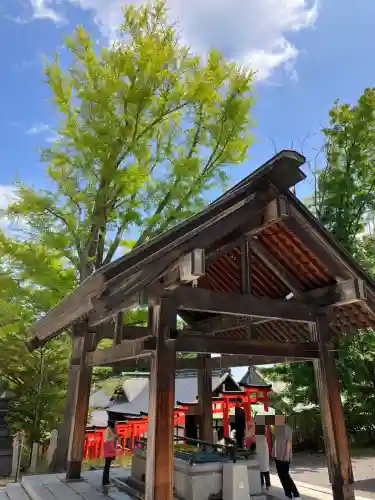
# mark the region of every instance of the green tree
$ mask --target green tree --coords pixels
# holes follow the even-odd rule
[[[363,94],[355,105],[341,104],[337,101],[329,113],[330,119],[329,126],[322,131],[325,137],[325,167],[317,172],[317,184],[313,199],[315,212],[322,223],[350,253],[357,254],[359,241],[357,235],[363,232],[369,219],[373,215],[375,207],[375,172],[374,168],[375,156],[375,89],[370,88],[365,90]]]
[[[213,189],[222,190],[227,183],[228,167],[243,163],[251,142],[252,72],[228,62],[217,51],[211,50],[204,62],[179,41],[175,27],[169,23],[164,1],[138,9],[131,5],[124,9],[124,17],[117,41],[110,48],[98,47],[82,27],[78,27],[73,36],[65,41],[72,60],[67,69],[61,65],[58,55],[45,65],[45,74],[58,115],[55,142],[42,153],[42,160],[46,163],[49,189],[39,190],[19,185],[17,192],[18,199],[8,207],[6,214],[8,219],[22,224],[20,232],[1,234],[2,266],[12,276],[28,284],[29,301],[33,319],[48,309],[97,269],[112,260],[115,256],[141,244],[202,208]]]
[[[375,89],[366,89],[355,105],[335,103],[329,114],[330,120],[329,124],[323,131],[325,142],[325,166],[316,172],[316,188],[309,203],[319,219],[344,247],[350,253],[355,256],[371,275],[375,276],[375,257],[374,234],[358,237],[366,228],[374,213],[375,201]],[[338,346],[336,361],[342,385],[342,392],[345,397],[345,407],[348,419],[353,423],[353,415],[367,415],[375,410],[375,402],[371,397],[363,398],[364,390],[370,392],[373,382],[375,359],[372,354],[375,333],[370,331],[360,333],[352,338],[342,340]],[[317,403],[317,398],[313,366],[311,362],[287,364],[267,370],[267,375],[275,380],[279,379],[287,384],[287,395],[294,404],[301,404]]]
[[[39,307],[40,302],[34,300],[35,289],[29,288],[22,274],[18,274],[17,279],[4,271],[6,263],[2,262],[3,271],[0,277],[0,316],[2,320],[0,326],[0,385],[11,390],[14,395],[8,416],[8,420],[14,430],[25,430],[30,440],[39,441],[44,439],[47,430],[56,425],[56,421],[61,413],[67,373],[67,363],[69,351],[69,345],[63,340],[55,340],[41,352],[27,353],[25,342],[25,331],[30,323],[35,317],[34,307]],[[42,301],[42,296],[37,298]]]

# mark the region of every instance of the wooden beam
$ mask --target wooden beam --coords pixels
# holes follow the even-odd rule
[[[172,265],[161,273],[160,280],[160,285],[163,285],[163,289],[171,290],[183,283],[185,284],[193,282],[197,280],[205,274],[205,251],[201,248],[194,248],[194,249],[176,260]],[[121,282],[116,286],[112,284],[109,297],[116,295],[124,289],[128,287],[128,282]]]
[[[327,341],[330,337],[330,330],[328,317],[323,316],[316,317],[316,323],[312,330],[312,339],[318,343],[319,351],[319,359],[314,361],[314,366],[322,417],[322,422],[330,480],[332,487],[334,500],[354,500],[355,496],[354,489],[354,481],[347,434],[341,399],[340,388],[333,353],[328,349]]]
[[[199,354],[197,360],[199,364],[197,383],[198,387],[198,402],[200,411],[199,414],[199,439],[212,443],[213,441],[212,408],[212,367],[210,363],[211,354]]]
[[[317,289],[304,293],[302,300],[305,302],[310,301],[321,307],[327,306],[336,307],[355,303],[367,300],[366,286],[363,280],[353,278],[348,280],[342,281],[334,285],[321,289]]]
[[[123,324],[121,331],[121,341],[141,339],[150,335],[150,331],[146,327],[134,325],[129,325]],[[115,324],[112,320],[106,323],[103,323],[92,329],[96,333],[98,341],[105,339],[114,339],[115,331]]]
[[[255,236],[252,240],[251,245],[252,250],[257,256],[290,291],[295,295],[302,293],[302,287],[298,280],[289,273],[286,270],[280,263],[264,246]]]
[[[209,365],[210,364],[212,370],[254,365],[264,365],[289,362],[300,362],[304,360],[308,361],[310,358],[303,359],[299,357],[295,358],[292,356],[277,356],[279,357],[260,355],[224,355],[219,357],[211,357]],[[132,370],[149,371],[151,356],[134,359],[131,359],[118,363],[117,366],[124,371]],[[176,363],[176,370],[184,371],[185,370],[199,370],[199,362],[197,358],[177,358]]]
[[[281,363],[297,361],[301,361],[301,358],[286,357],[286,356],[275,357],[262,355],[224,355],[219,357],[211,357],[210,363],[213,370],[216,369],[222,369],[245,366],[254,365],[263,365]],[[179,370],[180,368],[179,364],[178,366]]]
[[[289,216],[290,212],[288,200],[285,196],[282,195],[275,198],[265,205],[262,216],[262,222],[261,226],[250,231],[249,234],[254,235],[262,231],[266,227],[273,224],[278,221],[280,221]]]
[[[87,328],[83,336],[77,336],[73,338],[73,351],[72,355],[76,362],[71,364],[71,369],[75,373],[74,382],[74,386],[68,387],[68,391],[72,392],[72,413],[70,433],[68,448],[68,457],[66,475],[67,479],[79,479],[81,475],[82,464],[84,456],[84,446],[89,404],[90,391],[92,374],[92,367],[86,365],[85,361],[86,353],[94,349],[95,343],[95,334],[90,333]],[[84,328],[83,324],[80,328]]]
[[[151,359],[149,402],[149,414],[148,433],[145,486],[145,500],[173,500],[174,429],[174,421],[173,423],[175,400],[174,392],[175,384],[175,367],[176,355],[173,341],[168,341],[171,331],[176,330],[177,312],[172,303],[166,299],[162,299],[159,305],[153,308],[153,332],[157,340],[156,350]]]
[[[31,329],[29,333],[30,339],[28,343],[30,349],[35,349],[42,346],[46,342],[52,339],[65,329],[70,324],[88,312],[92,308],[91,303],[91,298],[97,296],[104,287],[104,277],[98,272],[91,276],[71,294],[65,298],[52,309],[35,324]]]
[[[284,359],[288,357],[313,359],[315,346],[310,343],[304,344],[292,343],[270,342],[258,340],[236,340],[224,338],[212,337],[207,338],[199,334],[190,334],[188,335],[181,335],[176,342],[176,350],[180,352],[217,353],[234,355],[240,353],[249,356],[266,356],[268,360],[275,356]],[[86,358],[86,365],[91,367],[94,366],[108,366],[129,360],[136,360],[136,364],[140,365],[140,358],[148,357],[156,347],[156,341],[155,337],[149,337],[139,341],[125,341],[120,344],[113,347],[99,350],[88,354]],[[178,369],[200,368],[200,362],[194,359],[179,359]],[[208,363],[212,368],[215,364],[219,367],[227,360],[219,358],[212,358]],[[232,362],[236,356],[229,361]],[[239,358],[243,361],[243,357]]]
[[[280,300],[234,293],[216,292],[204,289],[185,287],[181,287],[174,292],[173,298],[179,310],[187,310],[241,316],[247,316],[256,318],[271,319],[275,319],[287,321],[293,321],[310,322],[313,317],[313,308],[304,304],[290,303],[290,301],[280,299]]]
[[[241,328],[245,328],[253,323],[254,319],[242,316],[232,316],[216,315],[208,318],[197,322],[191,323],[191,329],[195,331],[199,331],[207,335],[214,335],[218,333],[222,333]],[[188,332],[190,328],[186,328],[186,332]]]
[[[119,345],[121,343],[123,335],[124,319],[124,315],[123,311],[122,311],[117,314],[115,324],[114,333],[113,346]]]
[[[331,286],[317,289],[296,295],[295,299],[288,301],[292,306],[295,302],[304,303],[309,303],[313,306],[318,307],[331,307],[340,306],[351,303],[360,302],[366,300],[366,288],[363,280],[353,279],[349,279]],[[197,322],[190,324],[192,329],[200,331],[206,334],[212,335],[241,328],[245,328],[251,324],[253,331],[253,337],[256,333],[256,325],[264,322],[264,320],[254,321],[244,316],[229,316],[219,315]]]
[[[175,342],[176,352],[205,353],[238,354],[283,357],[289,357],[309,359],[314,359],[318,354],[316,343],[307,342],[303,343],[281,342],[258,340],[248,339],[250,340],[236,340],[219,337],[206,337],[203,335],[182,335]],[[145,349],[149,348],[148,343],[145,341]]]
[[[155,339],[151,337],[146,337],[143,339],[128,341],[122,341],[121,343],[109,348],[101,349],[86,355],[86,365],[91,367],[96,366],[109,366],[120,361],[128,359],[137,358],[150,355],[150,349],[145,349],[145,343],[147,339],[151,339],[153,348],[155,348]]]
[[[241,293],[251,295],[252,291],[252,271],[251,267],[252,261],[252,254],[250,246],[250,242],[249,238],[245,236],[241,243],[241,250],[240,285]],[[248,337],[251,338],[252,336],[251,324],[246,327],[246,332]]]
[[[241,294],[252,294],[252,283],[251,262],[251,252],[252,248],[250,247],[250,243],[249,238],[245,237],[241,245]]]
[[[109,293],[120,290],[121,284],[125,282],[134,272],[142,269],[146,270],[148,264],[153,263],[153,268],[158,270],[157,274],[161,275],[167,271],[176,263],[176,259],[182,257],[190,252],[195,248],[206,248],[224,236],[226,232],[231,232],[232,228],[243,223],[248,222],[253,225],[255,221],[259,221],[259,218],[253,217],[251,223],[249,220],[249,210],[254,214],[258,211],[262,210],[264,203],[268,201],[272,195],[269,189],[268,193],[260,194],[253,193],[249,195],[244,193],[242,199],[231,204],[227,203],[225,209],[213,211],[203,219],[199,225],[194,225],[189,231],[181,229],[175,237],[169,244],[159,245],[158,250],[146,258],[137,260],[132,267],[128,265],[123,272],[114,276],[109,283]],[[179,246],[178,253],[175,258],[171,261],[172,255],[175,255],[171,251]],[[158,264],[163,262],[165,266],[160,266],[160,272]]]

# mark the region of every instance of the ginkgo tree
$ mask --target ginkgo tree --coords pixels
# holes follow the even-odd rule
[[[45,75],[57,113],[56,140],[42,152],[42,160],[46,163],[49,189],[42,190],[20,185],[6,213],[8,220],[22,222],[19,233],[2,233],[0,243],[3,266],[14,278],[21,278],[28,285],[30,305],[35,317],[44,312],[74,287],[96,270],[135,245],[139,245],[201,209],[214,190],[215,194],[226,186],[229,168],[243,163],[251,143],[252,71],[227,60],[214,49],[201,59],[179,40],[178,29],[169,19],[164,1],[138,8],[131,5],[124,8],[123,19],[116,42],[102,48],[80,25],[65,43],[70,59],[70,64],[63,66],[58,55],[45,65]]]

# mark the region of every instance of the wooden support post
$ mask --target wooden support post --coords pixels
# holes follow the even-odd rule
[[[152,356],[150,374],[148,435],[147,447],[145,500],[173,500],[174,431],[175,381],[175,365],[176,359],[175,342],[169,339],[172,331],[176,329],[177,312],[173,304],[167,299],[162,298],[157,306],[153,306],[150,316],[152,330],[157,338],[156,349]]]
[[[316,316],[316,322],[312,327],[312,336],[313,340],[317,341],[319,346],[319,359],[314,360],[314,366],[322,418],[322,422],[329,473],[330,480],[332,487],[334,500],[354,500],[355,496],[354,491],[354,482],[348,441],[340,393],[340,387],[337,375],[333,353],[328,347],[328,343],[330,339],[330,330],[328,316]]]
[[[73,391],[72,398],[73,411],[72,413],[68,451],[68,458],[66,475],[67,479],[79,479],[81,475],[81,471],[84,451],[84,443],[86,430],[89,402],[92,373],[92,367],[86,366],[86,354],[95,349],[95,334],[89,332],[86,323],[74,328],[73,347],[73,351],[71,363],[71,368],[75,375],[75,385],[69,389]]]
[[[117,314],[116,318],[114,331],[113,346],[119,345],[122,341],[123,333],[124,314],[122,310]]]
[[[241,246],[241,279],[240,283],[241,287],[241,293],[246,294],[252,294],[252,280],[251,259],[251,255],[250,242],[249,238],[245,237],[243,242]],[[252,336],[251,324],[246,327],[248,339]]]
[[[199,417],[199,439],[209,442],[213,442],[212,408],[212,370],[210,362],[211,354],[199,354],[198,358],[200,366],[198,370],[198,402],[200,414]]]

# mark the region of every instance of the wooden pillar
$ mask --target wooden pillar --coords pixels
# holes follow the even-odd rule
[[[122,311],[117,314],[116,318],[114,331],[113,346],[115,346],[121,343],[122,341],[123,325],[124,319],[124,315],[123,311]]]
[[[92,367],[87,367],[85,362],[87,353],[93,351],[96,345],[95,340],[95,334],[89,332],[86,323],[74,327],[73,348],[73,352],[71,362],[71,368],[74,375],[75,385],[69,389],[73,391],[72,396],[72,416],[70,424],[70,434],[68,448],[68,455],[66,475],[67,479],[79,479],[81,475],[88,412],[92,373]]]
[[[351,500],[355,498],[354,489],[354,482],[348,441],[340,393],[340,387],[337,375],[333,353],[329,348],[330,337],[329,318],[325,315],[318,315],[316,319],[316,323],[312,325],[312,340],[318,341],[319,351],[319,359],[313,361],[321,410],[323,431],[328,464],[330,481],[332,486],[334,500]]]
[[[212,443],[213,441],[213,431],[212,392],[212,370],[209,361],[212,355],[208,354],[198,354],[198,357],[200,366],[198,370],[198,394],[199,418],[199,439]]]
[[[157,306],[153,306],[149,316],[152,330],[157,339],[155,352],[151,355],[150,381],[149,388],[149,417],[147,447],[145,500],[173,500],[173,483],[174,443],[173,436],[174,432],[175,376],[176,356],[174,340],[170,340],[171,332],[176,330],[177,313],[174,304],[167,299],[162,298]]]

